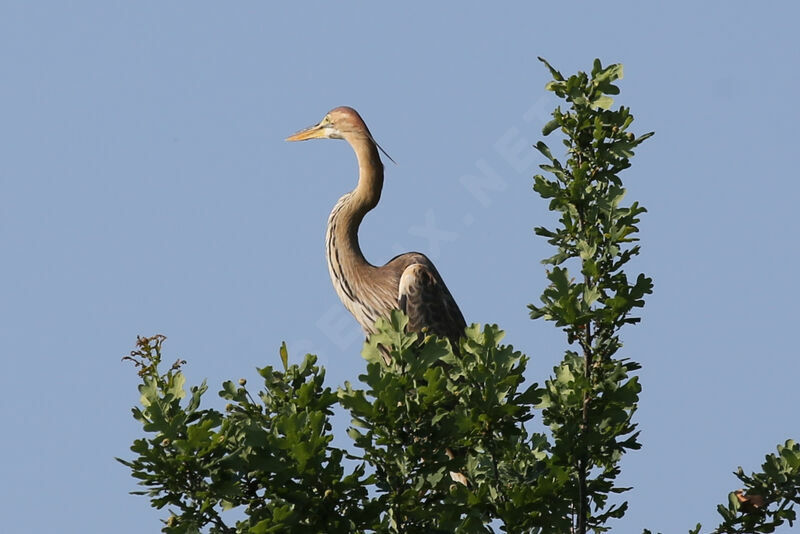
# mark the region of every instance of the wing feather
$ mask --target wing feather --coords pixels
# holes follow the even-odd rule
[[[422,331],[425,327],[433,334],[450,339],[454,346],[457,346],[457,340],[463,336],[466,323],[455,301],[436,270],[431,264],[423,263],[414,263],[404,269],[400,278],[398,293],[398,301],[400,309],[409,317],[409,331]]]

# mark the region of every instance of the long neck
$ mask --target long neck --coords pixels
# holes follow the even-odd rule
[[[375,207],[379,201],[383,183],[383,167],[375,144],[363,135],[345,137],[356,154],[359,170],[359,180],[355,189],[341,198],[334,207],[329,217],[326,240],[329,267],[333,278],[335,265],[340,264],[339,269],[351,270],[371,266],[364,257],[359,245],[358,230],[365,214]]]

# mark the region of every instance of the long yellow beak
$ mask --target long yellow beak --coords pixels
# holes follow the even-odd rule
[[[304,129],[286,138],[286,141],[299,141],[317,138],[321,138],[325,137],[325,132],[324,128],[321,123],[317,125]]]

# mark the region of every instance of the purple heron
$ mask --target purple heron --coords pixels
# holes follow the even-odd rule
[[[382,266],[374,266],[366,260],[359,245],[358,230],[365,215],[377,205],[380,199],[384,177],[384,169],[378,149],[391,159],[376,142],[360,115],[350,107],[339,107],[332,110],[317,124],[288,137],[286,141],[300,141],[310,139],[343,139],[349,143],[356,155],[359,170],[358,183],[355,189],[340,198],[329,216],[326,234],[326,252],[329,271],[333,285],[340,299],[368,335],[375,332],[375,322],[380,317],[388,317],[392,309],[400,309],[409,317],[408,330],[418,332],[424,330],[449,340],[456,351],[458,339],[463,336],[466,324],[462,314],[433,263],[424,254],[413,252],[398,255]]]

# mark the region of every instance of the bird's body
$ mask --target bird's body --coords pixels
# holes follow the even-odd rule
[[[466,327],[463,316],[432,262],[421,253],[411,252],[397,256],[382,266],[371,265],[365,258],[359,245],[358,229],[365,215],[379,203],[384,175],[377,144],[358,113],[351,108],[341,107],[330,111],[319,124],[289,137],[290,141],[317,138],[343,138],[350,144],[356,155],[359,168],[359,178],[356,188],[339,199],[329,217],[326,234],[326,252],[329,271],[335,290],[345,306],[353,315],[367,334],[374,333],[376,319],[388,316],[393,309],[401,309],[408,315],[410,331],[426,330],[439,336],[450,339],[454,346]]]

